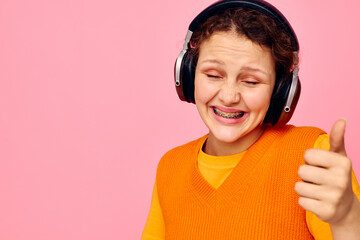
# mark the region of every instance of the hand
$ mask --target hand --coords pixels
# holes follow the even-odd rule
[[[346,154],[344,143],[344,135],[346,123],[345,119],[339,119],[333,126],[330,135],[330,151],[318,149],[310,149],[305,152],[304,157],[306,164],[299,167],[298,172],[299,177],[305,182],[297,182],[295,186],[295,190],[300,196],[299,201],[299,205],[306,210],[313,212],[320,219],[326,222],[336,224],[340,223],[346,218],[350,211],[354,200],[354,194],[352,190],[351,177],[352,166],[351,161]]]

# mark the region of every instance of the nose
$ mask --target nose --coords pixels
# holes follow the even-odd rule
[[[236,81],[232,82],[230,81],[226,81],[222,86],[219,93],[219,97],[223,104],[227,106],[233,105],[239,103],[241,99],[241,95],[240,93],[239,86],[237,86]]]

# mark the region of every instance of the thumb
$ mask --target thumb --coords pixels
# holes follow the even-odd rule
[[[346,156],[346,154],[344,142],[344,136],[346,124],[346,120],[343,118],[338,120],[337,120],[332,127],[330,134],[330,151],[338,153],[343,155]]]

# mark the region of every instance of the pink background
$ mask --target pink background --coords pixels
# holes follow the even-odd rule
[[[9,240],[108,239],[139,239],[148,213],[157,164],[161,156],[169,149],[207,133],[194,106],[178,101],[173,82],[173,67],[175,59],[181,49],[188,25],[195,15],[212,2],[208,0],[156,1],[82,0],[1,0],[0,5],[0,212],[0,239]],[[298,36],[301,46],[301,76],[303,91],[299,104],[291,123],[298,125],[313,125],[329,131],[336,118],[344,117],[348,120],[346,146],[358,179],[360,176],[360,151],[356,137],[360,135],[358,96],[360,87],[359,59],[360,53],[360,16],[358,12],[360,4],[359,0],[349,0],[342,4],[337,1],[312,0],[293,1],[285,0],[271,0],[287,16]]]

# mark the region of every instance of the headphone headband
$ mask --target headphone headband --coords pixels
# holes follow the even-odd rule
[[[251,1],[252,0],[245,1],[247,0],[223,0],[214,3],[197,15],[194,20],[190,23],[189,27],[189,31],[193,32],[197,30],[198,27],[210,16],[221,10],[230,8],[234,8],[245,7],[251,9],[256,10],[265,14],[276,20],[276,22],[291,38],[291,43],[294,52],[299,51],[299,46],[297,38],[295,33],[290,24],[283,14],[275,7],[269,3],[261,0]]]

